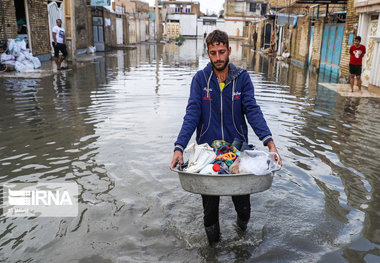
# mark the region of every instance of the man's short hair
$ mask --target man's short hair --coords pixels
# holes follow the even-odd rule
[[[355,39],[356,40],[357,40],[361,41],[361,37],[360,36],[356,36]]]
[[[219,30],[215,30],[209,34],[206,39],[207,48],[210,44],[211,45],[216,42],[218,44],[223,43],[221,44],[225,44],[228,48],[229,47],[228,34],[223,31]]]

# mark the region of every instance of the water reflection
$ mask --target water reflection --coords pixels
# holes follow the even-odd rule
[[[215,249],[208,248],[202,224],[202,211],[200,197],[181,190],[177,176],[167,170],[173,144],[178,133],[185,110],[192,76],[208,63],[203,40],[186,40],[181,47],[172,43],[164,45],[143,44],[134,50],[118,50],[85,65],[78,65],[76,69],[38,80],[6,80],[0,83],[0,182],[19,182],[76,181],[80,187],[80,209],[78,218],[2,218],[0,250],[2,261],[107,261],[194,261],[223,262],[274,261],[329,262],[375,260],[379,258],[379,195],[380,189],[377,154],[379,147],[380,125],[377,120],[380,110],[379,101],[366,98],[344,98],[318,84],[318,75],[255,53],[237,41],[231,41],[232,62],[247,69],[254,83],[257,99],[273,132],[285,165],[275,178],[271,189],[263,193],[252,195],[252,217],[251,226],[245,235],[238,234],[234,226],[235,214],[229,198],[221,198],[221,218],[222,240]],[[263,148],[252,132],[249,141]]]

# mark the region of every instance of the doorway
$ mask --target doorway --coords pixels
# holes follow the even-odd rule
[[[63,1],[61,0],[52,1],[54,0],[50,1],[48,1],[48,9],[49,23],[49,27],[50,43],[54,42],[52,32],[54,26],[56,26],[56,21],[57,19],[61,19],[62,23],[62,27],[65,28],[64,9]],[[52,54],[54,54],[54,49],[52,45]]]
[[[16,13],[17,31],[18,38],[25,41],[26,43],[26,47],[31,49],[31,44],[29,31],[28,16],[26,1],[24,0],[14,0],[14,4]]]
[[[96,47],[96,51],[105,51],[104,33],[103,28],[103,17],[94,17],[96,16],[92,17],[93,23],[93,32],[94,46]]]

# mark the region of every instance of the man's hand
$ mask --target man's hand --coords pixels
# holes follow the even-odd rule
[[[269,141],[267,144],[268,148],[269,148],[269,152],[273,152],[277,153],[279,159],[276,158],[276,161],[278,161],[278,163],[281,167],[282,165],[282,160],[273,141]]]
[[[175,168],[178,162],[179,162],[182,166],[184,162],[183,161],[183,153],[181,151],[177,150],[175,152],[174,150],[173,158],[171,163],[170,168],[173,169]]]

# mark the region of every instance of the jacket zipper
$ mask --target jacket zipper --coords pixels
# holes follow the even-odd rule
[[[211,112],[212,108],[211,107],[211,100],[209,103],[210,108],[209,109],[209,119],[207,127],[204,132],[203,129],[204,124],[203,126],[202,124],[202,127],[199,139],[208,131],[210,125],[211,119],[211,114],[212,116]],[[210,84],[210,81],[213,74],[213,73],[212,71],[209,77],[208,81],[206,80],[207,81],[206,94],[207,97],[210,98],[210,90],[209,92],[210,86],[209,88]],[[204,72],[203,73],[204,75]]]
[[[220,89],[220,84],[219,86],[220,91],[221,105],[221,128],[222,136],[222,140],[224,140],[224,135],[223,120],[223,101],[222,94],[223,90]]]

